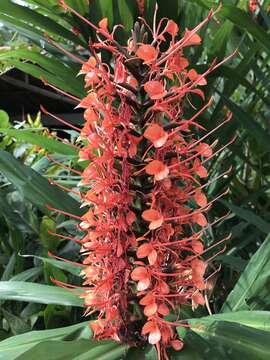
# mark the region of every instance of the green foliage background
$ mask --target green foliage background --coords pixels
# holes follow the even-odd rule
[[[233,112],[233,121],[217,133],[221,147],[236,135],[236,141],[217,156],[210,166],[210,176],[214,178],[232,165],[233,171],[208,188],[208,198],[213,198],[229,186],[230,191],[226,199],[217,203],[211,213],[212,220],[230,210],[229,220],[218,225],[207,240],[210,244],[232,232],[226,251],[215,260],[223,266],[214,279],[213,288],[208,294],[213,315],[209,316],[206,309],[198,309],[193,313],[189,307],[182,307],[182,317],[191,326],[186,330],[178,329],[179,334],[185,341],[185,349],[179,353],[171,353],[171,359],[187,360],[192,359],[238,359],[242,355],[248,360],[269,359],[270,340],[270,219],[269,196],[270,164],[269,92],[270,18],[267,12],[269,1],[264,1],[255,14],[250,14],[247,0],[236,1],[226,0],[214,20],[202,30],[203,45],[191,51],[188,55],[191,64],[200,72],[215,58],[220,60],[237,48],[238,55],[209,76],[206,94],[214,96],[214,105],[204,114],[203,123],[210,130],[223,119],[228,108]],[[78,260],[76,244],[64,242],[52,235],[48,235],[48,230],[75,233],[75,222],[60,215],[52,218],[46,204],[79,215],[81,211],[75,194],[61,190],[50,184],[49,178],[71,189],[76,186],[78,176],[50,162],[44,153],[49,152],[56,160],[81,170],[85,164],[76,165],[76,150],[60,142],[43,128],[39,118],[11,125],[7,113],[0,111],[0,267],[0,321],[0,360],[47,359],[49,350],[50,360],[63,359],[85,360],[90,359],[157,359],[154,348],[134,349],[111,342],[90,342],[91,333],[86,322],[82,322],[82,302],[72,293],[55,286],[50,277],[80,285],[77,266],[47,257],[48,250],[72,261]],[[0,69],[3,73],[14,67],[37,78],[45,78],[48,82],[77,97],[84,97],[83,79],[76,76],[80,66],[49,43],[45,32],[67,50],[85,60],[88,55],[87,41],[94,34],[80,19],[63,11],[56,0],[22,0],[19,4],[12,0],[0,0],[0,21],[5,27],[1,28]],[[106,16],[110,26],[120,23],[125,24],[126,32],[119,32],[118,41],[125,41],[138,14],[136,0],[90,0],[69,0],[68,3],[80,13],[96,22]],[[159,18],[166,16],[175,20],[182,30],[193,27],[205,18],[210,8],[217,6],[217,1],[197,0],[159,0]],[[145,0],[145,17],[151,22],[155,0]],[[74,131],[67,131],[72,141],[76,135]],[[71,32],[74,26],[81,35]]]

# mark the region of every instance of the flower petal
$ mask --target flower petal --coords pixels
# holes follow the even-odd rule
[[[136,55],[146,63],[148,63],[152,62],[157,58],[158,54],[156,48],[151,45],[147,44],[142,44],[144,45],[139,46],[138,51],[137,49]]]
[[[108,18],[102,18],[104,19],[100,20],[98,24],[101,29],[106,30],[107,30],[108,24]]]
[[[168,138],[168,134],[164,131],[162,127],[157,124],[151,124],[146,130],[144,133],[144,137],[153,143],[153,145],[157,148],[159,148],[163,146],[166,142]]]
[[[179,28],[177,24],[172,20],[168,20],[167,24],[164,30],[164,31],[169,33],[172,37],[175,37],[177,34],[179,30]]]
[[[154,175],[155,179],[155,180],[159,181],[164,179],[168,176],[169,172],[169,168],[162,162],[158,160],[154,160],[150,162],[145,168],[146,173],[150,175]]]
[[[142,266],[136,268],[132,271],[131,275],[131,279],[137,281],[145,278],[148,277],[148,272],[146,268]]]
[[[158,308],[156,303],[152,303],[150,304],[146,306],[145,305],[144,311],[144,315],[148,317],[152,316],[153,315],[157,312],[157,308]]]
[[[138,258],[142,258],[146,257],[150,254],[153,249],[152,245],[147,243],[142,244],[138,249],[137,252],[137,256]]]
[[[154,230],[161,226],[163,222],[163,217],[158,211],[153,209],[148,209],[150,210],[145,210],[142,214],[142,218],[147,221],[150,222],[149,227],[150,230]]]
[[[166,94],[167,93],[162,83],[158,81],[152,80],[153,81],[149,81],[144,84],[144,88],[146,92],[149,96],[150,98],[155,100],[163,98]]]
[[[153,249],[148,255],[148,260],[150,265],[154,265],[156,263],[157,257],[157,253],[155,249]]]
[[[172,340],[174,341],[170,341],[172,342],[170,343],[173,348],[175,351],[179,351],[183,348],[184,344],[182,341],[178,340]]]
[[[199,206],[203,207],[207,205],[207,200],[206,196],[202,193],[200,189],[196,189],[195,192],[194,197],[193,195],[194,199]]]
[[[150,283],[150,278],[148,277],[145,278],[140,280],[137,285],[137,290],[139,291],[143,291],[147,289],[150,285],[151,281]]]
[[[160,341],[161,337],[161,333],[158,327],[157,327],[152,331],[150,333],[148,339],[149,343],[153,345],[157,344]]]

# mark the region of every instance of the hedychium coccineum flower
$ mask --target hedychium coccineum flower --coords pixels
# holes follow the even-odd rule
[[[82,174],[80,194],[85,211],[77,226],[86,234],[79,241],[83,258],[81,274],[83,278],[85,314],[96,314],[96,320],[90,323],[95,338],[127,341],[134,345],[148,342],[156,346],[160,358],[167,359],[166,348],[171,346],[176,350],[180,350],[184,344],[176,335],[175,326],[181,325],[181,320],[168,321],[168,314],[178,314],[182,304],[189,304],[194,308],[205,303],[206,274],[209,261],[203,256],[209,249],[205,248],[203,238],[209,226],[207,211],[222,194],[214,199],[207,199],[205,192],[208,185],[217,179],[208,180],[207,162],[222,150],[213,139],[216,130],[232,119],[229,112],[223,122],[210,131],[206,131],[201,121],[201,114],[211,105],[212,99],[204,100],[204,87],[207,83],[206,76],[230,57],[219,63],[213,62],[204,73],[198,73],[189,62],[185,55],[187,48],[201,45],[200,30],[215,14],[212,10],[206,19],[192,30],[179,31],[178,25],[172,20],[163,19],[157,24],[155,12],[152,28],[142,19],[137,22],[126,45],[120,45],[115,39],[116,25],[110,33],[107,19],[102,19],[97,26],[84,19],[96,32],[97,41],[89,44],[91,55],[87,61],[82,63],[80,74],[84,75],[87,94],[78,106],[84,109],[84,125],[80,132],[79,142],[84,145],[79,151],[80,160],[89,162]],[[206,102],[190,117],[186,117],[186,108],[192,106],[192,99],[197,96]],[[111,63],[104,63],[103,51],[111,53]],[[66,10],[81,16],[61,0]]]

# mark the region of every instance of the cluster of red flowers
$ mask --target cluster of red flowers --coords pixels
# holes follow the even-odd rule
[[[216,199],[208,202],[203,190],[209,183],[201,184],[201,179],[207,178],[207,163],[220,149],[214,153],[213,148],[217,142],[209,145],[204,141],[218,128],[231,119],[229,115],[218,127],[198,138],[197,132],[206,130],[198,122],[200,115],[211,105],[211,100],[187,120],[184,114],[184,106],[191,105],[192,96],[204,97],[203,87],[207,84],[206,75],[220,65],[213,63],[207,71],[201,74],[191,67],[184,53],[185,48],[200,45],[201,39],[197,32],[211,19],[214,13],[210,12],[208,17],[192,31],[187,29],[179,40],[179,27],[174,21],[164,19],[157,25],[155,16],[152,30],[143,19],[135,27],[132,37],[124,48],[114,38],[114,32],[109,32],[106,18],[101,20],[97,26],[85,21],[96,30],[98,42],[89,44],[92,55],[83,65],[80,73],[85,75],[85,84],[89,92],[79,105],[84,110],[85,124],[80,134],[80,139],[85,145],[80,151],[80,160],[88,160],[89,164],[83,172],[80,184],[83,204],[88,210],[82,218],[78,228],[86,233],[81,242],[81,252],[84,257],[82,275],[84,279],[85,291],[83,295],[87,314],[97,313],[97,320],[90,323],[96,339],[128,340],[138,345],[138,330],[141,338],[156,346],[160,357],[166,358],[166,348],[170,346],[179,351],[184,344],[177,337],[173,327],[180,322],[169,322],[166,317],[178,311],[179,305],[189,303],[195,308],[204,304],[205,274],[208,263],[201,258],[205,251],[202,236],[209,224],[205,213]],[[141,328],[135,325],[140,316],[136,315],[134,302],[141,306],[144,322]],[[102,51],[109,51],[113,57],[109,65],[102,61]],[[151,36],[151,43],[145,43],[145,26]],[[167,41],[169,45],[164,51],[159,48]],[[74,11],[62,1],[66,9]]]

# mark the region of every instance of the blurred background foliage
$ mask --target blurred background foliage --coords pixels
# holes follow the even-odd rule
[[[220,60],[238,48],[238,55],[209,75],[205,94],[214,96],[214,103],[201,118],[203,125],[210,130],[223,120],[228,109],[233,112],[233,121],[217,132],[220,148],[236,136],[234,143],[216,156],[209,166],[211,179],[232,166],[233,170],[208,188],[208,198],[213,198],[229,186],[230,191],[226,198],[217,203],[210,213],[212,221],[230,211],[228,219],[217,226],[206,240],[210,244],[232,233],[231,239],[226,244],[226,250],[215,260],[223,266],[210,283],[208,291],[209,305],[215,315],[211,317],[205,308],[193,312],[188,308],[183,309],[183,317],[189,320],[191,329],[185,332],[179,331],[187,344],[183,352],[171,355],[171,359],[205,359],[208,352],[208,359],[237,359],[243,355],[252,360],[269,358],[270,304],[270,237],[270,195],[269,191],[270,171],[269,77],[270,33],[269,1],[259,1],[256,11],[251,14],[247,0],[227,0],[213,20],[199,33],[203,39],[202,46],[191,49],[187,55],[193,67],[200,72],[215,59]],[[74,144],[77,131],[64,129],[60,135],[67,140],[61,142],[56,129],[43,127],[40,114],[18,121],[11,119],[5,111],[0,110],[0,299],[1,303],[0,318],[1,323],[0,340],[7,339],[0,344],[0,359],[30,359],[43,356],[46,346],[60,356],[49,359],[157,359],[154,349],[148,348],[143,351],[131,349],[126,356],[127,348],[110,342],[99,344],[88,341],[90,331],[82,320],[82,303],[74,294],[53,285],[51,277],[74,284],[80,284],[77,267],[71,263],[79,260],[77,244],[57,237],[52,233],[76,234],[76,222],[62,215],[52,216],[47,205],[78,215],[82,213],[75,190],[79,175],[52,162],[51,157],[66,166],[81,170],[85,165],[76,163],[77,150]],[[92,30],[77,17],[64,11],[57,0],[0,0],[0,71],[3,76],[16,68],[32,77],[43,80],[80,99],[85,93],[82,77],[78,77],[79,64],[53,45],[52,40],[68,52],[86,61],[89,55],[88,40],[94,36]],[[125,31],[119,29],[118,40],[123,43],[130,35],[130,30],[139,13],[136,0],[67,0],[69,4],[81,14],[95,23],[107,16],[110,28],[119,22],[125,25]],[[159,0],[159,18],[166,17],[174,19],[183,31],[194,27],[207,16],[209,9],[217,6],[218,1],[196,0]],[[155,0],[144,0],[144,16],[151,23]],[[48,256],[48,251],[71,261],[66,263]],[[54,186],[54,180],[69,191],[64,191]],[[190,116],[194,110],[186,108],[186,117]],[[200,101],[194,99],[195,107],[201,107]],[[39,333],[27,333],[32,330],[43,330]]]

